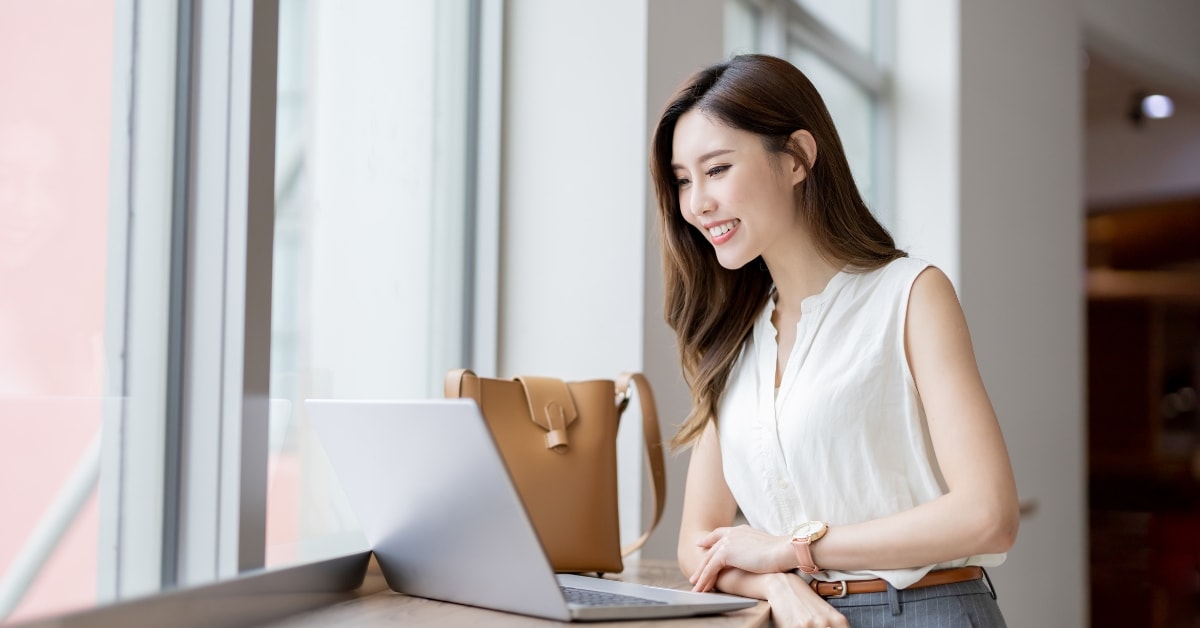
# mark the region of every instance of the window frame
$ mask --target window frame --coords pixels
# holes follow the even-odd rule
[[[880,221],[892,228],[895,215],[893,151],[894,124],[893,119],[893,90],[892,53],[894,48],[895,8],[890,0],[872,0],[871,12],[874,17],[872,49],[870,53],[863,52],[827,25],[798,0],[728,0],[750,7],[758,16],[758,47],[764,53],[786,58],[790,47],[804,48],[819,56],[864,90],[874,103],[872,165],[876,178],[873,182],[875,193],[873,212]]]
[[[170,508],[168,453],[174,404],[170,401],[178,392],[171,373],[178,372],[178,278],[182,270],[182,217],[180,165],[187,138],[179,120],[186,120],[187,65],[179,60],[188,42],[180,3],[121,0],[115,4],[112,136],[106,301],[104,410],[100,471],[100,521],[97,598],[100,603],[155,591],[162,587],[166,513]],[[153,51],[173,51],[177,54],[155,55]]]
[[[177,525],[174,574],[165,569],[164,579],[176,578],[174,584],[195,585],[263,567],[265,554],[266,465],[270,358],[271,286],[274,216],[274,155],[278,0],[206,0],[192,5],[192,86],[187,178],[187,265],[183,308],[182,405],[178,435],[178,487],[178,512],[166,514]]]
[[[207,0],[194,6],[191,146],[188,151],[188,249],[183,371],[184,397],[180,428],[178,539],[175,575],[178,585],[193,585],[263,568],[265,562],[271,326],[271,291],[274,230],[274,166],[279,0]],[[462,315],[463,363],[483,374],[495,372],[497,359],[500,165],[504,1],[469,0],[468,86],[465,110],[466,173],[463,277],[466,296]]]

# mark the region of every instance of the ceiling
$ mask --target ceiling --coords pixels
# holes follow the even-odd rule
[[[1126,270],[1160,270],[1194,272],[1200,268],[1200,197],[1132,204],[1101,213],[1091,213],[1087,219],[1089,266]],[[1097,53],[1086,54],[1085,89],[1084,93],[1088,125],[1117,120],[1127,123],[1136,93],[1166,93],[1173,98],[1177,115],[1200,115],[1200,99],[1193,94],[1182,93],[1159,81],[1138,76],[1129,70]]]
[[[1084,97],[1088,122],[1111,118],[1127,118],[1133,103],[1133,96],[1136,92],[1151,93],[1164,93],[1173,97],[1177,114],[1200,113],[1200,99],[1193,93],[1180,91],[1176,86],[1160,79],[1137,75],[1117,61],[1112,60],[1095,51],[1087,51],[1084,56],[1085,74],[1085,88]]]

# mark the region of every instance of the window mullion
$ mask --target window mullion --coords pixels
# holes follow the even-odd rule
[[[176,3],[124,0],[116,4],[112,134],[112,174],[110,178],[109,258],[106,295],[104,431],[101,446],[98,600],[107,601],[156,591],[160,588],[164,541],[166,430],[168,340],[171,317],[169,303],[172,243],[172,163],[174,112]]]
[[[760,40],[762,48],[762,52],[780,57],[787,57],[789,31],[787,11],[780,1],[774,1],[761,8],[760,29]]]
[[[130,214],[130,186],[132,118],[136,0],[123,0],[114,4],[113,95],[109,224],[107,248],[108,252],[105,313],[104,396],[114,401],[104,404],[102,428],[99,489],[99,526],[97,598],[100,602],[114,601],[118,596],[120,587],[119,565],[123,454],[122,441],[125,420],[126,370],[124,362],[126,339],[127,276],[130,255],[127,249]]]
[[[789,39],[819,54],[873,95],[878,96],[887,90],[887,74],[871,57],[862,53],[811,13],[795,2],[788,2],[786,21]]]
[[[468,159],[474,159],[474,185],[468,208],[467,225],[468,230],[466,254],[469,276],[468,288],[471,292],[465,311],[474,323],[466,363],[482,375],[495,374],[498,367],[498,335],[500,244],[500,179],[503,73],[503,24],[504,6],[502,1],[473,2],[472,11],[476,26],[471,38],[474,47],[472,80],[475,95],[470,116],[475,125],[473,131],[468,133]]]
[[[270,352],[271,273],[274,220],[274,143],[278,1],[210,0],[196,5],[196,47],[194,112],[192,132],[189,253],[185,393],[183,421],[179,583],[196,584],[264,565],[267,436]]]

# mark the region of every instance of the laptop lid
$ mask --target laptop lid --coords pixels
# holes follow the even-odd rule
[[[469,399],[405,401],[311,400],[305,402],[312,423],[391,589],[416,596],[560,620],[680,616],[720,612],[753,606],[757,602],[733,596],[691,593],[577,576],[555,576],[478,406]],[[574,588],[589,588],[657,599],[655,606],[579,607],[566,603],[559,581]]]

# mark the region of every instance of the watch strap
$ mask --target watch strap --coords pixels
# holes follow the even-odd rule
[[[809,574],[813,574],[822,570],[816,565],[811,552],[811,542],[809,537],[792,537],[792,545],[796,555],[799,569],[802,573]]]

